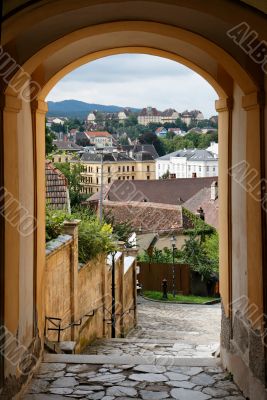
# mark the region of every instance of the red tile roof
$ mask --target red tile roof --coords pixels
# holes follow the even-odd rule
[[[183,225],[183,218],[182,207],[177,205],[171,205],[147,202],[119,202],[103,201],[104,209],[104,213],[113,217],[115,223],[122,223],[128,221],[133,228],[134,231],[143,233],[154,232],[161,233],[182,231]]]
[[[89,131],[85,132],[85,133],[88,138],[93,137],[112,137],[112,136],[109,132],[105,131]]]
[[[69,210],[70,205],[69,204],[69,200],[68,183],[66,178],[61,171],[54,167],[50,161],[46,161],[45,169],[46,185],[46,200],[47,204],[50,208],[57,209],[62,209]]]

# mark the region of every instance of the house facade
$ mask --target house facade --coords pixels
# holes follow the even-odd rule
[[[182,112],[180,117],[183,123],[184,122],[188,127],[191,123],[200,121],[204,119],[204,116],[202,112],[198,110],[194,110],[190,111],[186,110],[187,111]]]
[[[218,176],[218,156],[214,153],[205,150],[191,149],[186,150],[179,150],[156,159],[156,179],[160,179],[163,175],[168,174],[170,178],[186,178],[207,177]]]
[[[86,137],[90,140],[91,144],[92,144],[99,148],[110,146],[112,146],[113,142],[113,138],[111,134],[109,132],[105,131],[89,131],[85,132]]]
[[[150,123],[161,123],[162,121],[162,113],[155,108],[151,107],[146,107],[148,108],[143,108],[142,110],[138,116],[138,124],[147,126]]]
[[[87,123],[92,124],[94,124],[96,120],[96,111],[93,111],[89,113],[87,117]]]
[[[101,154],[97,153],[84,153],[81,159],[81,163],[83,170],[81,177],[82,193],[87,194],[92,194],[99,191],[101,183],[101,172],[103,166],[103,185],[107,185],[116,180],[150,180],[155,179],[155,161],[149,152],[141,151],[131,157],[123,153],[105,153]],[[102,162],[102,156],[103,158],[103,165]]]
[[[162,112],[161,122],[164,123],[175,123],[175,121],[179,118],[180,114],[174,109],[173,109],[169,108],[171,109],[166,109],[166,110]]]

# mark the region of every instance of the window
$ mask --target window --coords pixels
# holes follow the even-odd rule
[[[147,168],[147,172],[151,171],[150,170],[150,166],[148,164]]]
[[[209,166],[208,167],[207,165],[206,170],[209,171]]]
[[[132,166],[132,172],[134,172],[135,168],[136,167]]]
[[[97,177],[96,179],[96,183],[98,184],[99,183],[99,179]]]
[[[133,181],[135,179],[133,175],[132,178]]]
[[[127,172],[129,172],[129,166],[127,166]]]
[[[111,178],[109,176],[108,181],[109,184],[111,182]]]
[[[147,176],[147,180],[150,180],[150,176]]]
[[[216,169],[214,166],[213,169],[214,173]]]
[[[121,167],[119,165],[118,170],[119,173],[121,171]]]
[[[131,179],[129,178],[131,177],[127,176],[127,180]]]
[[[199,172],[201,172],[201,166],[199,166]]]
[[[123,166],[123,172],[125,172],[125,166]]]
[[[111,171],[111,167],[108,167],[108,173],[112,172]]]
[[[118,180],[121,180],[121,177],[119,175]]]
[[[123,176],[123,180],[125,180],[125,176]]]

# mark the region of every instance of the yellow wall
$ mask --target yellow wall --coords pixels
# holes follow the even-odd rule
[[[116,180],[140,180],[155,179],[155,161],[148,161],[138,162],[134,160],[130,162],[109,162],[111,163],[105,162],[103,168],[103,184],[106,185]],[[99,190],[101,182],[101,163],[97,163],[81,162],[84,167],[86,172],[82,172],[82,178],[83,192],[88,194],[97,192]]]

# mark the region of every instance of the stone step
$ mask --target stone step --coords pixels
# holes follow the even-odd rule
[[[114,343],[127,344],[125,345],[133,343],[134,344],[138,343],[143,344],[141,343],[148,344],[157,344],[172,345],[178,342],[178,340],[173,339],[153,339],[142,337],[144,338],[136,338],[132,337],[134,338],[123,338],[103,339],[98,339],[92,343],[92,346],[96,344],[105,344],[110,345]]]
[[[65,354],[45,354],[43,362],[50,363],[80,364],[102,364],[125,365],[136,365],[140,364],[145,365],[170,365],[175,366],[198,367],[217,367],[221,365],[221,362],[219,358],[186,358],[170,357],[158,356],[160,357],[152,356],[114,356],[116,355],[108,356],[99,355]]]

